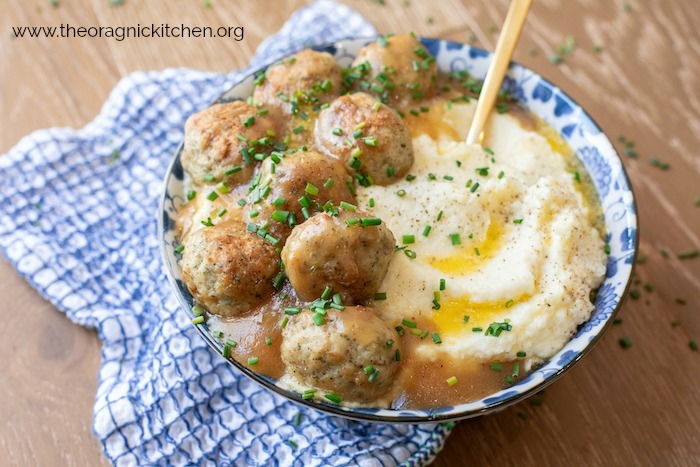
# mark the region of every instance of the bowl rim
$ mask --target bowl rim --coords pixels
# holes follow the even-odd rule
[[[543,390],[556,381],[587,355],[600,340],[612,324],[615,317],[624,303],[634,276],[639,250],[639,218],[634,215],[634,244],[633,259],[625,285],[614,308],[601,328],[577,355],[533,387],[485,405],[481,409],[449,414],[430,414],[431,409],[420,409],[427,415],[401,415],[394,418],[355,410],[368,408],[335,405],[323,401],[303,399],[300,394],[276,385],[271,377],[255,372],[233,358],[223,359],[244,375],[272,392],[300,405],[343,418],[357,421],[398,424],[435,423],[462,420],[501,410],[519,402]],[[169,261],[165,238],[164,215],[166,208],[168,183],[183,147],[184,138],[173,153],[164,176],[161,197],[158,206],[157,224],[159,245],[162,265],[168,281],[174,292],[180,306],[191,319],[195,317],[190,305],[180,290]],[[610,139],[597,122],[583,107],[566,92],[539,73],[516,61],[510,61],[508,69],[519,67],[532,73],[579,108],[592,124],[606,139],[620,163],[620,171],[631,193],[631,204],[634,214],[638,213],[636,196],[628,173],[617,150]],[[273,63],[297,52],[292,52],[245,73],[216,98],[209,106],[220,103],[230,91],[250,77],[264,70]],[[347,38],[332,42],[306,46],[315,49],[322,49],[365,40],[369,42],[381,36]],[[469,44],[437,38],[418,36],[419,40],[434,41],[443,44],[453,44],[475,50],[491,59],[493,54],[483,49]],[[193,326],[212,349],[221,355],[221,346],[201,324]],[[490,395],[486,395],[479,400],[487,399]]]

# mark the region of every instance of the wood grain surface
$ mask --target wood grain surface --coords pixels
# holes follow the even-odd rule
[[[515,57],[567,91],[588,110],[623,153],[636,153],[636,158],[622,155],[635,189],[641,222],[641,252],[647,261],[637,267],[639,298],[628,300],[619,315],[623,322],[612,327],[592,352],[578,366],[542,394],[495,414],[459,423],[435,464],[439,465],[698,465],[700,456],[700,352],[690,349],[690,340],[700,340],[700,258],[681,260],[675,253],[700,248],[700,149],[700,9],[696,0],[541,0],[534,2]],[[263,38],[275,32],[303,1],[210,0],[211,8],[196,0],[125,0],[122,6],[111,6],[110,0],[59,0],[56,9],[46,0],[4,0],[0,23],[0,154],[9,149],[26,133],[48,126],[80,127],[92,119],[116,82],[131,71],[181,66],[224,72],[245,65]],[[37,294],[4,261],[0,264],[0,403],[0,465],[99,465],[106,462],[90,429],[100,345],[95,333],[74,325]],[[508,2],[504,0],[439,1],[357,0],[347,2],[372,20],[381,32],[412,30],[422,35],[474,42],[492,51]],[[72,24],[86,26],[160,23],[246,27],[243,42],[223,39],[47,39],[11,38],[11,26]],[[548,59],[569,35],[576,39],[577,48],[557,66]],[[635,142],[634,149],[617,142],[619,134]],[[651,156],[671,166],[665,170],[650,163]],[[624,350],[617,341],[628,336],[633,346]]]

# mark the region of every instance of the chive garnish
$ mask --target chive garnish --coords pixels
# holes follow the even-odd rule
[[[408,320],[406,319],[402,319],[402,324],[407,327],[410,328],[416,328],[417,324],[415,321]]]
[[[503,370],[502,364],[494,362],[490,364],[490,367],[492,371],[497,371],[499,372]]]
[[[446,382],[448,386],[453,386],[457,383],[457,379],[456,376],[449,377],[451,378],[446,379]]]
[[[338,404],[342,401],[342,397],[339,395],[335,393],[329,393],[324,396],[324,397],[334,403]]]
[[[441,344],[442,342],[442,341],[438,333],[436,332],[434,333],[432,333],[432,338],[435,344]]]
[[[207,199],[210,201],[214,201],[215,200],[219,197],[216,191],[212,191],[207,195]]]
[[[313,196],[315,196],[317,195],[319,191],[317,187],[314,185],[308,182],[305,188],[305,192]]]
[[[403,235],[402,238],[402,243],[405,244],[414,244],[415,242],[415,236],[413,235]]]
[[[395,359],[396,361],[400,361],[401,359],[401,354],[399,349],[398,348],[395,352]]]
[[[201,316],[203,315],[203,311],[198,307],[197,306],[193,306],[192,309],[193,314],[196,316]]]
[[[429,234],[432,228],[430,225],[426,225],[424,229],[423,230],[422,235],[426,237],[428,237]]]
[[[367,218],[361,218],[360,221],[360,225],[364,227],[369,226],[376,226],[381,225],[382,221],[380,218],[373,217],[369,217]]]
[[[181,245],[176,248],[175,247],[174,253],[179,254],[183,252],[185,248],[184,245]]]
[[[193,325],[196,325],[204,323],[205,319],[204,316],[200,316],[193,318],[192,321],[191,321]]]
[[[374,300],[386,300],[387,296],[386,292],[378,292],[374,294]]]
[[[325,324],[325,319],[323,315],[323,314],[317,312],[317,313],[314,314],[313,318],[312,318],[315,325],[320,326],[324,324]]]
[[[461,235],[458,233],[454,233],[449,235],[452,245],[456,245],[454,246],[461,244]]]
[[[373,383],[376,379],[380,371],[379,369],[374,369],[374,370],[370,376],[369,375],[368,381],[371,383]]]
[[[519,358],[523,358],[527,356],[526,352],[522,351],[518,351],[516,354],[517,357]]]
[[[369,375],[373,373],[375,369],[376,368],[372,365],[368,365],[363,368],[364,373],[367,375]]]
[[[250,357],[248,360],[248,365],[251,366],[258,364],[259,360],[259,358],[257,357]]]

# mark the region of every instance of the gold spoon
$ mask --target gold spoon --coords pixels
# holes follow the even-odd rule
[[[496,46],[492,61],[487,72],[477,104],[473,120],[466,140],[466,144],[474,144],[483,145],[484,135],[484,128],[493,108],[505,74],[531,4],[533,0],[512,0],[501,32]]]

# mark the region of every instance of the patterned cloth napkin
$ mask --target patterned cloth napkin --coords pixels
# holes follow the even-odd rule
[[[431,461],[450,431],[449,425],[386,425],[354,422],[302,408],[266,390],[237,371],[207,346],[181,311],[164,276],[157,239],[156,216],[166,167],[182,137],[185,117],[206,106],[244,74],[245,70],[222,75],[185,69],[170,69],[159,72],[135,73],[123,79],[112,92],[97,118],[81,130],[58,128],[38,131],[20,141],[7,155],[0,157],[0,250],[23,277],[74,322],[97,330],[104,345],[94,412],[94,430],[109,460],[117,464],[170,464],[395,465],[421,465]],[[296,12],[277,35],[270,37],[260,47],[250,66],[255,68],[311,43],[327,42],[346,37],[374,35],[375,29],[347,6],[323,0]]]

